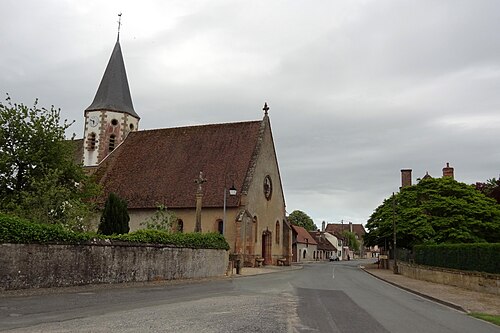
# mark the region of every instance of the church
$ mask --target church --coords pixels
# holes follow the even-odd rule
[[[163,205],[177,217],[171,232],[217,232],[223,234],[230,246],[230,254],[243,261],[245,266],[254,266],[262,263],[270,265],[280,263],[291,264],[291,228],[286,219],[285,200],[270,122],[268,105],[264,104],[262,120],[147,130],[139,130],[140,118],[133,105],[119,39],[115,45],[94,99],[85,110],[84,140],[78,140],[78,156],[87,170],[94,175],[104,191],[105,196],[112,192],[127,201],[131,231],[141,228],[141,224],[156,212],[158,205]]]

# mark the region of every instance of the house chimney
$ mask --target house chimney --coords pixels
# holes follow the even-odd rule
[[[443,173],[443,178],[446,177],[451,177],[449,178],[454,179],[454,168],[452,167],[450,167],[449,163],[446,163],[446,167],[445,167],[442,169]]]
[[[349,222],[349,230],[352,234],[353,230],[353,227],[352,222]]]
[[[325,232],[325,221],[323,221],[322,224],[322,230],[320,231]]]
[[[402,169],[401,172],[401,188],[407,187],[412,185],[412,169]]]

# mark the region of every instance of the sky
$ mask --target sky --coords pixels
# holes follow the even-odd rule
[[[61,117],[75,121],[67,133],[83,137],[84,111],[92,102],[117,38],[118,13],[122,13],[120,41],[135,110],[141,116],[140,129],[148,129],[263,119],[263,102],[268,105],[288,213],[301,209],[317,223],[365,223],[376,207],[401,186],[401,169],[413,169],[413,184],[427,172],[438,178],[447,162],[455,169],[455,180],[471,184],[500,176],[500,1],[420,0],[311,1],[165,0],[152,1],[2,0],[2,19],[0,23],[0,93],[3,100],[8,92],[13,101],[30,105],[38,97],[40,106],[61,108]]]

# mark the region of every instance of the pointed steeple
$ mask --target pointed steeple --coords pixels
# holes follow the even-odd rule
[[[92,104],[84,112],[90,111],[105,110],[123,112],[140,119],[134,109],[130,93],[127,77],[119,40],[117,40],[100,84]]]

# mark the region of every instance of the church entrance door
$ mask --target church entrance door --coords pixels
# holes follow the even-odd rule
[[[272,264],[272,255],[271,257],[272,251],[271,245],[272,246],[271,240],[272,242],[271,232],[267,231],[264,231],[262,237],[262,256],[264,260],[264,264],[268,265]]]

